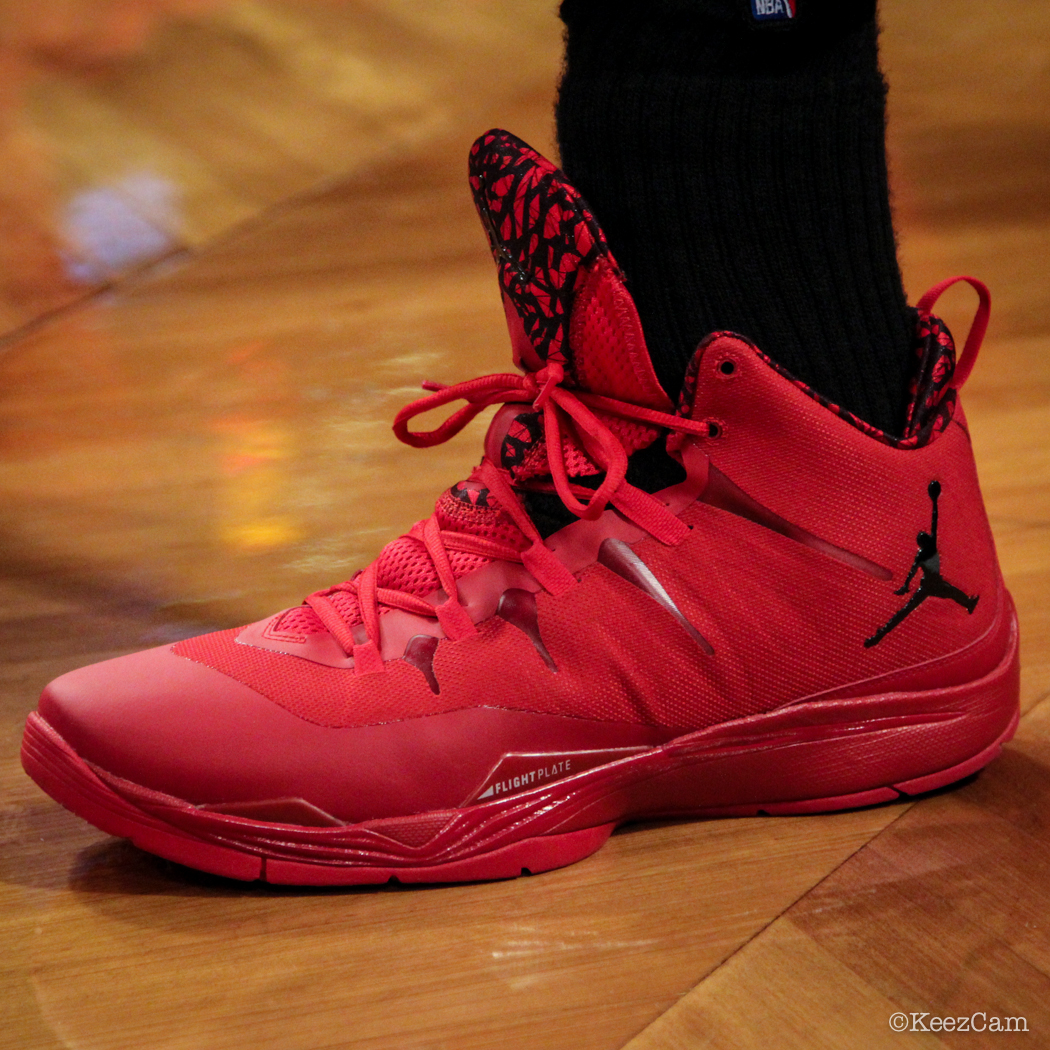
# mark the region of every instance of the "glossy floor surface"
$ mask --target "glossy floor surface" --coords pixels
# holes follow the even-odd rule
[[[7,119],[43,148],[6,141],[29,183],[1,200],[13,238],[3,288],[0,418],[0,1048],[220,1050],[580,1048],[983,1046],[1050,1045],[1050,260],[1050,12],[1041,4],[885,0],[884,60],[891,82],[891,145],[906,283],[912,298],[948,273],[973,272],[993,286],[993,331],[964,398],[1004,569],[1023,618],[1023,718],[1015,742],[974,781],[922,801],[828,816],[679,823],[623,829],[594,857],[565,870],[519,881],[435,888],[307,892],[226,882],[174,867],[97,832],[44,797],[18,767],[20,727],[48,678],[86,662],[264,615],[350,573],[431,506],[434,496],[477,458],[479,428],[427,453],[396,444],[388,423],[425,377],[456,380],[506,367],[507,340],[490,259],[464,183],[465,152],[476,132],[501,123],[548,151],[560,36],[551,3],[450,3],[366,0],[343,5],[247,3],[161,27],[145,50],[94,72],[50,71],[23,85]],[[1029,1035],[893,1033],[888,1025],[893,1012],[1026,1017]],[[962,330],[971,304],[961,291],[945,313]]]

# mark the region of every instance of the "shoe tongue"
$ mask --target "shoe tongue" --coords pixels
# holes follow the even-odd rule
[[[474,200],[495,257],[516,364],[533,372],[548,362],[562,363],[576,387],[666,412],[673,409],[653,370],[636,309],[602,231],[580,195],[557,167],[507,131],[493,130],[480,137],[471,148],[469,171]]]

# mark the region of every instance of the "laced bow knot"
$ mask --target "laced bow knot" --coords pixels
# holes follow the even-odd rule
[[[621,440],[598,415],[642,423],[680,435],[709,436],[707,424],[565,385],[566,373],[562,361],[548,361],[542,368],[524,373],[497,373],[450,385],[428,381],[422,387],[431,393],[401,408],[392,427],[399,440],[415,448],[431,447],[451,439],[488,406],[529,402],[542,416],[547,458],[554,489],[565,506],[578,518],[596,520],[611,502],[663,542],[679,542],[688,529],[655,498],[625,482],[629,457]],[[461,550],[524,565],[542,587],[556,595],[575,583],[575,578],[546,545],[513,486],[509,471],[486,458],[472,476],[487,486],[495,500],[531,544],[524,551],[465,533],[441,530],[434,517],[413,527],[407,537],[422,545],[433,567],[446,601],[436,605],[413,593],[379,586],[377,561],[357,573],[351,580],[305,599],[337,642],[353,656],[358,674],[383,670],[380,631],[380,605],[438,619],[447,637],[468,637],[475,629],[460,599],[448,551]],[[587,491],[568,477],[566,437],[571,435],[604,477],[596,489]],[[413,431],[408,425],[416,416],[458,401],[467,402],[431,430]],[[356,596],[364,637],[351,628],[330,597],[341,590]]]
[[[503,373],[490,375],[448,386],[428,381],[424,387],[433,391],[430,395],[404,406],[395,418],[393,429],[399,440],[414,447],[430,447],[448,440],[457,434],[483,410],[493,404],[528,402],[543,415],[544,435],[555,489],[567,508],[577,517],[593,520],[600,515],[622,483],[627,470],[627,456],[620,441],[587,404],[592,403],[608,412],[628,418],[653,417],[659,426],[674,425],[679,418],[564,386],[565,370],[561,361],[550,361],[540,369],[522,374]],[[571,424],[584,450],[605,477],[585,504],[577,499],[568,478],[565,463],[564,435],[567,422]],[[468,402],[431,431],[409,430],[409,422],[416,416],[459,400]]]

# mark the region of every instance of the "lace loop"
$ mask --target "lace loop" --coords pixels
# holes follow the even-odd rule
[[[424,448],[443,443],[457,434],[483,410],[492,404],[520,401],[525,390],[524,377],[517,374],[495,374],[449,386],[443,386],[430,395],[410,403],[402,408],[395,417],[393,429],[399,440],[413,447]],[[454,413],[433,430],[416,432],[408,428],[409,421],[418,415],[458,400],[466,400],[468,404]],[[429,383],[428,388],[439,387],[437,383]]]
[[[916,305],[919,315],[928,317],[937,301],[944,292],[956,284],[964,282],[970,285],[978,295],[978,306],[961,354],[957,362],[950,384],[955,389],[961,389],[976,362],[977,356],[987,331],[990,318],[991,302],[990,291],[984,283],[973,277],[962,275],[944,280],[926,292]]]

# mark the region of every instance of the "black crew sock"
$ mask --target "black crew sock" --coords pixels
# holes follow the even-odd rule
[[[884,143],[885,85],[878,66],[874,0],[796,0],[797,19],[757,22],[753,11],[770,9],[757,0],[564,0],[560,11],[566,26],[566,66],[556,110],[562,165],[600,221],[636,300],[657,374],[672,397],[678,393],[686,365],[699,340],[711,330],[728,329],[743,334],[809,386],[891,435],[903,430],[914,330],[901,282],[889,203]]]

